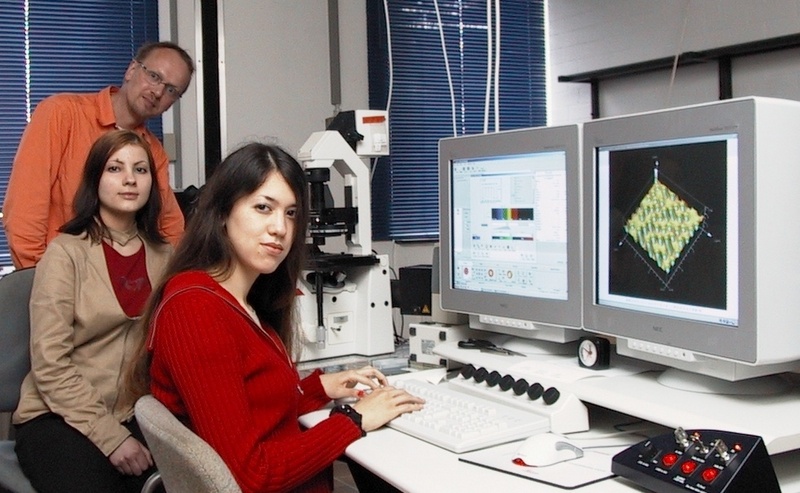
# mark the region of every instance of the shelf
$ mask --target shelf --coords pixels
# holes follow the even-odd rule
[[[790,35],[701,51],[684,52],[678,56],[678,66],[697,64],[711,62],[724,58],[730,58],[765,53],[778,50],[800,47],[800,33]],[[670,56],[631,64],[568,75],[558,76],[558,82],[592,82],[598,80],[630,75],[634,75],[673,67],[674,57]]]
[[[678,55],[677,66],[686,66],[714,62],[718,63],[720,93],[719,99],[730,99],[732,95],[732,88],[731,59],[738,57],[761,54],[775,51],[800,47],[800,33],[783,36],[700,51],[685,52]],[[599,118],[599,82],[602,80],[645,73],[658,70],[670,69],[675,63],[675,57],[666,57],[608,68],[567,75],[558,76],[558,82],[573,82],[590,83],[592,87],[592,118]]]

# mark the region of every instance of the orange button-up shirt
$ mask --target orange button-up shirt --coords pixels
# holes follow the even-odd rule
[[[13,261],[17,269],[35,265],[44,253],[46,246],[58,233],[58,229],[74,216],[73,201],[79,186],[90,147],[100,135],[117,128],[110,95],[118,89],[110,85],[98,93],[84,94],[59,94],[46,98],[38,104],[22,136],[14,162],[3,208],[3,220]],[[183,216],[169,183],[169,160],[161,142],[142,124],[136,130],[150,145],[162,200],[160,223],[162,234],[174,245],[183,233],[184,223]]]

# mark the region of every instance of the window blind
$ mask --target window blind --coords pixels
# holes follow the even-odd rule
[[[11,2],[0,2],[0,204],[4,200],[11,169],[21,135],[34,108],[44,98],[57,92],[94,92],[108,85],[119,85],[128,64],[141,44],[147,41],[158,41],[158,0],[23,0]],[[5,230],[0,229],[0,265],[11,265]],[[161,118],[149,122],[148,127],[161,139]]]
[[[483,133],[488,119],[490,131],[541,126],[547,123],[546,104],[545,26],[544,0],[496,0],[500,7],[499,19],[493,7],[487,12],[487,0],[391,0],[387,2],[367,1],[369,90],[370,108],[389,108],[390,140],[390,156],[379,158],[373,165],[372,197],[373,237],[377,240],[437,240],[439,230],[438,187],[438,140],[445,137]],[[486,110],[487,77],[493,82],[499,79],[497,120],[500,125],[495,129],[494,87]],[[493,33],[499,30],[499,77],[490,71],[488,57],[490,43],[494,61],[498,60],[496,37],[487,37],[490,27]],[[388,5],[388,28],[384,7]],[[443,36],[446,60],[442,45]]]

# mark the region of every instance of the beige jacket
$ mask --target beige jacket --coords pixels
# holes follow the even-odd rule
[[[131,358],[140,333],[134,330],[136,320],[127,317],[118,302],[112,287],[102,246],[83,236],[60,234],[50,243],[36,268],[30,303],[31,329],[31,371],[22,382],[20,402],[12,418],[15,424],[23,423],[49,411],[63,416],[66,422],[86,436],[106,455],[110,455],[130,434],[121,424],[133,415],[132,406],[118,403],[124,367]],[[169,245],[151,245],[145,242],[146,267],[152,287],[158,283],[172,249]]]

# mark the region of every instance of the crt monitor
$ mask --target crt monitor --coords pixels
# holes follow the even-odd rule
[[[688,372],[667,371],[662,379],[675,378],[671,384],[713,392],[721,380],[733,382],[796,369],[800,358],[800,256],[797,249],[800,244],[800,193],[800,102],[750,97],[592,121],[584,124],[584,329],[618,338],[616,352]]]
[[[440,186],[440,273],[441,307],[446,310],[470,314],[470,327],[532,339],[562,343],[577,339],[581,325],[580,172],[580,127],[576,125],[551,126],[441,139],[439,144]]]

